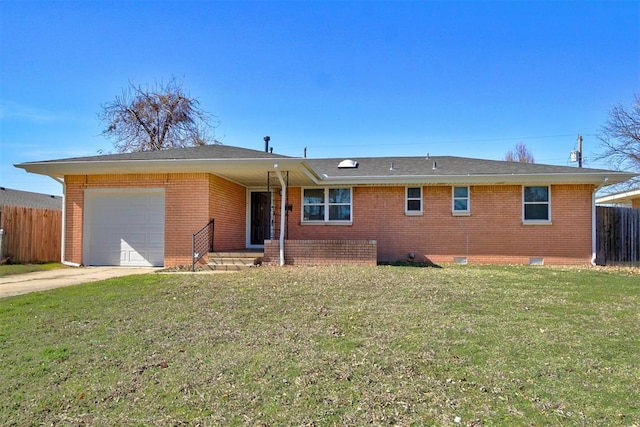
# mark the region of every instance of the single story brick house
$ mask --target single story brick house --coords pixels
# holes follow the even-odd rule
[[[15,165],[27,171],[50,176],[64,185],[63,262],[76,265],[168,266],[189,265],[193,259],[193,234],[214,219],[214,251],[264,248],[264,262],[288,264],[367,263],[407,260],[438,263],[589,264],[594,259],[595,191],[604,186],[624,181],[636,175],[617,171],[486,160],[446,156],[341,158],[317,159],[293,157],[223,145],[206,146],[31,162]]]

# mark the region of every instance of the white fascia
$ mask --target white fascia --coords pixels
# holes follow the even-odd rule
[[[323,175],[321,179],[322,183],[346,185],[409,185],[413,184],[420,185],[485,184],[529,184],[533,183],[542,184],[588,184],[599,185],[606,180],[607,185],[625,181],[635,174],[615,172],[607,173],[597,173],[563,174],[502,174],[480,175],[444,175],[440,176],[424,175],[380,176],[361,176],[339,177]]]

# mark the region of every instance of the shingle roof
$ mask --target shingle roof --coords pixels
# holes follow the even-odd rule
[[[62,210],[62,197],[38,193],[17,190],[0,187],[0,206],[8,206],[6,205],[36,208]]]
[[[287,158],[287,156],[269,153],[262,151],[248,149],[224,145],[204,145],[206,146],[189,147],[161,150],[127,153],[123,153],[102,155],[51,160],[44,162],[93,162],[108,161],[131,160],[172,160],[215,159],[251,159],[274,158]]]
[[[566,166],[521,163],[448,156],[392,157],[360,157],[351,159],[358,162],[358,168],[338,168],[338,164],[345,158],[316,159],[285,156],[266,152],[224,145],[209,145],[147,152],[105,155],[23,163],[16,166],[29,172],[58,177],[77,174],[166,173],[202,172],[216,174],[228,180],[248,186],[259,186],[264,184],[265,172],[274,170],[275,165],[279,164],[280,170],[288,171],[291,185],[297,186],[341,183],[347,185],[376,185],[476,183],[521,183],[526,182],[585,183],[601,185],[608,185],[624,181],[638,175],[633,173]]]
[[[348,158],[358,162],[358,166],[354,168],[338,168],[338,164],[345,159],[339,158],[315,159],[307,159],[307,163],[321,176],[336,177],[369,177],[420,176],[502,175],[569,174],[581,174],[587,172],[610,172],[606,170],[537,164],[524,163],[446,156],[436,156],[422,157],[382,157]]]

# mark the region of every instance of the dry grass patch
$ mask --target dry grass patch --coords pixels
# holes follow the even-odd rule
[[[640,423],[640,395],[636,387],[640,378],[640,313],[640,276],[631,270],[592,270],[509,267],[448,266],[442,269],[397,267],[261,268],[230,275],[149,275],[129,277],[0,300],[0,418],[8,425],[353,425],[505,425],[632,425]]]
[[[59,263],[43,263],[39,264],[4,264],[0,265],[0,277],[19,274],[24,274],[32,272],[45,271],[55,269],[68,268],[64,265]]]

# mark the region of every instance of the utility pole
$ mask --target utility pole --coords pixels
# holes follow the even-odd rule
[[[583,140],[582,135],[578,135],[578,167],[581,168],[582,168],[582,142]]]

